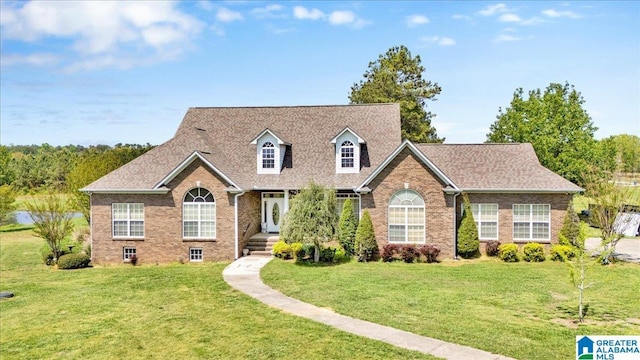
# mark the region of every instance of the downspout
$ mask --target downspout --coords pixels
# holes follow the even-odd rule
[[[90,260],[94,261],[94,256],[93,256],[95,249],[93,245],[93,233],[94,235],[93,228],[93,211],[92,198],[92,194],[90,191],[88,194],[90,197],[90,217],[89,221],[90,231],[90,241],[91,253]]]
[[[457,228],[456,230],[457,224],[457,202],[456,200],[460,193],[453,193],[453,243],[454,255],[453,259],[458,261],[457,254]]]
[[[235,249],[234,253],[235,259],[236,261],[239,257],[239,243],[238,214],[238,198],[244,194],[246,193],[243,191],[234,195],[234,218],[235,222],[234,226],[235,230]]]

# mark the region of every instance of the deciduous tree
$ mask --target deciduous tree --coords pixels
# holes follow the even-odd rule
[[[59,258],[61,251],[60,247],[63,240],[72,233],[73,229],[72,216],[66,203],[59,195],[50,195],[45,197],[40,202],[31,202],[26,204],[27,209],[35,227],[33,231],[39,237],[45,240],[54,255],[54,262]]]
[[[400,103],[402,137],[418,143],[437,142],[443,142],[444,138],[439,138],[431,122],[435,115],[427,110],[426,100],[434,100],[441,91],[439,85],[423,78],[424,68],[421,64],[421,59],[419,55],[413,57],[410,51],[402,45],[390,48],[385,54],[380,54],[377,60],[369,63],[367,71],[363,75],[364,79],[352,86],[349,99],[352,104],[377,103]]]
[[[13,221],[13,212],[16,208],[14,204],[16,195],[11,186],[9,185],[0,185],[0,225],[4,225]]]
[[[289,205],[289,209],[285,216],[281,235],[287,243],[299,242],[305,244],[311,244],[315,247],[314,258],[314,262],[319,262],[320,251],[322,243],[327,242],[333,239],[336,232],[337,225],[336,206],[336,199],[335,190],[326,188],[318,184],[311,182],[308,186],[302,189],[298,194],[291,198]]]
[[[528,142],[532,144],[541,164],[571,181],[581,185],[585,184],[584,174],[590,166],[598,165],[601,155],[596,146],[597,142],[594,137],[594,133],[597,129],[593,124],[590,116],[582,106],[585,102],[580,93],[575,90],[574,86],[567,84],[551,83],[543,92],[538,89],[530,91],[526,100],[522,87],[516,90],[510,105],[506,110],[499,109],[497,119],[490,127],[490,132],[487,136],[487,142],[501,143],[510,142],[524,143]]]

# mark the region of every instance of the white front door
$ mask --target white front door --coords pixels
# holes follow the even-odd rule
[[[263,198],[263,214],[266,219],[262,219],[266,222],[267,228],[267,232],[279,233],[280,227],[284,214],[284,197]]]

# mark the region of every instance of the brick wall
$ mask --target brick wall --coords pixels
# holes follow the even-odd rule
[[[380,249],[388,243],[387,228],[388,205],[393,194],[405,188],[405,183],[409,184],[407,189],[415,191],[422,196],[425,202],[425,210],[426,244],[435,244],[442,250],[440,258],[453,257],[453,218],[452,195],[447,195],[443,192],[444,184],[407,149],[404,149],[369,185],[373,192],[362,195],[362,210],[367,209],[371,216],[378,244]]]
[[[454,253],[454,217],[452,205],[453,201],[453,195],[446,195],[443,191],[444,185],[435,174],[414,157],[410,150],[404,149],[369,185],[371,193],[362,195],[362,210],[367,209],[371,215],[378,244],[381,249],[388,241],[388,204],[393,194],[404,189],[405,183],[409,184],[408,189],[415,191],[421,195],[425,202],[426,243],[438,245],[442,251],[440,258],[453,257]],[[549,204],[551,212],[551,241],[545,244],[548,251],[549,243],[556,243],[563,221],[571,194],[514,194],[474,193],[469,195],[471,203],[497,203],[499,208],[499,241],[503,243],[514,242],[513,237],[512,204]],[[459,195],[456,200],[456,230],[460,223],[460,210],[463,198]],[[484,245],[480,249],[484,251]]]
[[[483,203],[498,204],[498,212],[499,216],[498,223],[498,235],[500,243],[508,243],[512,242],[525,243],[529,241],[514,241],[513,236],[513,213],[512,208],[513,204],[546,204],[550,205],[551,235],[550,241],[541,242],[544,244],[558,243],[558,235],[562,226],[569,200],[572,198],[573,194],[528,194],[524,193],[518,194],[473,193],[468,196],[471,203]],[[462,197],[458,197],[458,209],[461,209]],[[461,210],[458,210],[459,215]],[[481,246],[482,250],[485,247]]]
[[[123,247],[135,247],[139,263],[169,262],[176,261],[189,261],[189,247],[203,248],[204,261],[232,260],[234,256],[235,231],[234,224],[234,195],[225,191],[228,185],[200,161],[196,160],[167,185],[172,190],[166,194],[135,195],[121,194],[93,194],[91,198],[92,202],[92,261],[97,264],[122,262]],[[216,240],[182,240],[182,204],[184,196],[188,191],[196,187],[196,181],[200,181],[200,187],[205,188],[213,194],[216,204]],[[144,203],[144,238],[139,240],[113,239],[112,234],[112,218],[111,203]],[[240,225],[241,236],[248,218],[253,216],[250,210],[245,210],[240,214],[243,221]],[[249,205],[253,200],[252,195],[245,194],[239,199]],[[259,206],[257,215],[259,220]]]

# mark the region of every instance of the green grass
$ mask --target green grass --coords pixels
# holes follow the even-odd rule
[[[53,270],[40,263],[39,250],[43,241],[32,236],[30,231],[0,232],[0,290],[15,292],[14,298],[0,300],[0,352],[2,359],[37,359],[56,358],[119,359],[211,358],[228,359],[341,359],[383,359],[394,358],[435,359],[430,356],[400,349],[380,342],[357,337],[308,320],[285,314],[232,289],[222,279],[221,272],[227,264],[219,263],[183,264],[139,266],[120,265],[76,270]]]
[[[636,264],[618,264],[607,267],[598,265],[589,268],[588,281],[595,284],[584,293],[588,310],[585,325],[577,325],[572,320],[577,318],[577,290],[569,283],[569,272],[566,264],[553,262],[507,264],[491,258],[457,262],[449,261],[439,264],[365,263],[353,262],[337,266],[319,267],[299,265],[279,260],[272,261],[262,270],[262,278],[269,285],[288,295],[343,314],[447,341],[453,342],[520,359],[566,359],[575,357],[575,336],[585,334],[616,335],[640,333],[640,308],[637,303],[640,292],[640,267]]]

